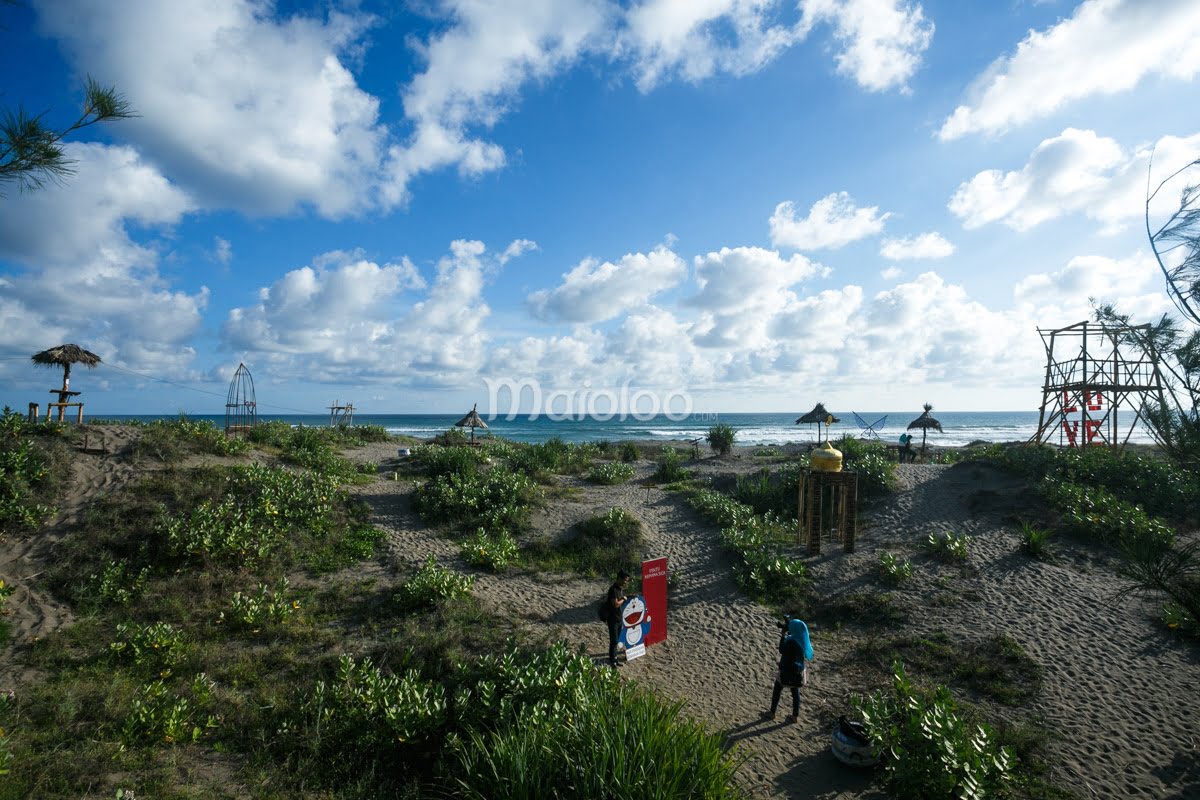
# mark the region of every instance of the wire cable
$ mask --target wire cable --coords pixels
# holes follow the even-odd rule
[[[111,364],[102,362],[99,366],[106,367],[124,372],[149,380],[155,381],[179,388],[225,399],[226,395],[181,384],[157,377],[144,374]],[[318,412],[282,406],[260,402],[256,402],[257,407],[265,407],[309,415],[321,415],[325,412]]]

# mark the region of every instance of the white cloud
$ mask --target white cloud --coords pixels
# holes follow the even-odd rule
[[[214,238],[214,247],[213,256],[217,262],[223,265],[227,265],[231,262],[233,255],[231,242],[218,236]]]
[[[926,232],[913,237],[893,238],[885,239],[882,244],[880,255],[888,260],[928,260],[945,258],[955,253],[955,246],[937,232]]]
[[[445,0],[439,8],[453,23],[416,47],[426,66],[402,91],[405,111],[414,131],[404,145],[394,145],[389,151],[390,199],[404,202],[413,176],[455,163],[464,175],[477,175],[503,167],[507,160],[502,147],[471,136],[473,126],[492,127],[515,101],[518,90],[529,81],[546,80],[572,65],[590,48],[598,46],[608,26],[611,9],[600,0],[531,0],[517,4],[492,4],[466,0]]]
[[[677,285],[686,275],[686,264],[666,246],[660,245],[649,254],[635,253],[626,254],[616,263],[586,259],[563,276],[563,282],[553,290],[541,290],[530,295],[528,300],[534,314],[541,319],[583,323],[600,322],[617,316],[630,308],[644,304],[656,294]]]
[[[844,191],[826,196],[812,205],[807,217],[798,219],[794,202],[786,201],[778,204],[769,221],[772,243],[778,247],[789,247],[800,250],[837,249],[855,241],[880,233],[891,213],[880,213],[878,207],[856,207],[850,195]]]
[[[1135,319],[1149,320],[1174,310],[1167,296],[1162,290],[1162,274],[1151,254],[1138,253],[1123,259],[1115,259],[1098,255],[1079,256],[1071,259],[1063,269],[1048,273],[1037,273],[1027,276],[1016,283],[1013,292],[1014,299],[1020,308],[1036,309],[1040,324],[1046,327],[1069,324],[1092,317],[1091,300],[1115,303],[1122,312],[1131,314]]]
[[[769,344],[768,327],[771,317],[797,297],[790,288],[810,278],[829,275],[828,269],[798,254],[784,260],[778,252],[752,247],[723,248],[695,258],[695,275],[700,291],[686,301],[688,305],[699,308],[704,312],[695,330],[696,342],[705,347],[761,347]]]
[[[771,23],[777,0],[643,0],[628,11],[617,42],[617,54],[631,54],[638,87],[644,92],[675,75],[693,83],[719,73],[742,75],[757,71],[802,37],[792,25]]]
[[[528,252],[539,250],[537,242],[523,238],[514,240],[506,248],[497,258],[499,264],[503,265],[514,258],[516,258]]]
[[[904,275],[904,271],[896,267],[887,267],[880,272],[880,277],[887,281],[896,280]]]
[[[40,349],[72,339],[100,354],[106,362],[163,375],[182,376],[194,352],[187,341],[198,331],[209,294],[204,287],[193,293],[174,290],[158,271],[161,243],[153,238],[156,231],[175,225],[193,206],[191,198],[144,161],[133,148],[69,142],[64,148],[76,171],[67,186],[51,185],[40,191],[0,198],[0,257],[24,268],[1,278],[0,310],[8,345],[24,348],[40,339]],[[126,228],[132,223],[149,230],[149,244],[134,243]]]
[[[1192,0],[1084,0],[1070,17],[1043,31],[1030,31],[1012,56],[998,60],[977,80],[968,102],[956,108],[938,133],[944,141],[977,132],[1000,132],[1052,113],[1071,102],[1096,94],[1113,94],[1130,90],[1150,75],[1190,81],[1200,69],[1200,5]]]
[[[1068,213],[1081,213],[1100,222],[1105,233],[1117,233],[1131,220],[1141,217],[1145,209],[1146,170],[1151,148],[1143,147],[1129,153],[1113,139],[1097,136],[1093,131],[1068,128],[1061,134],[1038,144],[1024,167],[1018,171],[985,170],[959,187],[947,206],[969,230],[993,222],[1002,222],[1013,230],[1024,231]],[[1200,133],[1187,138],[1163,137],[1155,146],[1155,175],[1162,175],[1192,160],[1200,142]]]
[[[836,57],[839,73],[853,77],[860,86],[871,91],[881,91],[897,87],[907,92],[907,83],[920,65],[922,55],[931,43],[934,31],[933,23],[925,19],[921,5],[907,0],[801,0],[800,5],[803,15],[800,30],[806,34],[816,23],[827,22],[833,26],[835,37],[843,48]]]
[[[202,4],[165,4],[151,0],[127,0],[118,14],[106,3],[67,0],[40,3],[42,26],[63,43],[77,66],[116,84],[140,116],[121,122],[118,135],[129,137],[207,205],[236,208],[252,214],[278,214],[309,205],[328,218],[354,213],[380,203],[380,169],[388,132],[378,123],[378,101],[360,88],[343,62],[370,22],[367,18],[331,12],[326,21],[297,15],[278,20],[271,18],[272,6],[259,0],[215,0]]]
[[[301,373],[311,381],[353,383],[388,381],[410,386],[460,386],[486,363],[489,336],[484,327],[491,310],[482,297],[487,277],[498,268],[499,256],[490,254],[481,241],[457,240],[450,244],[450,254],[438,261],[432,283],[427,285],[409,259],[382,266],[362,258],[360,252],[336,252],[315,258],[312,265],[288,272],[271,286],[261,289],[258,304],[231,310],[221,333],[225,344],[234,350],[256,354],[271,374],[289,378]],[[416,302],[405,293],[428,288]]]

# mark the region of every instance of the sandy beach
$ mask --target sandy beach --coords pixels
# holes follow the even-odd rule
[[[886,683],[886,674],[861,654],[875,642],[897,636],[941,636],[962,647],[1002,634],[1016,641],[1041,668],[1042,684],[1026,703],[1010,706],[971,696],[993,719],[1036,725],[1049,735],[1050,783],[1086,798],[1190,798],[1200,794],[1200,645],[1176,638],[1156,623],[1156,605],[1141,599],[1115,599],[1120,585],[1104,553],[1089,545],[1057,540],[1055,561],[1034,561],[1020,552],[1016,521],[1038,512],[1030,489],[1006,473],[981,463],[897,465],[897,491],[863,509],[857,552],[848,555],[835,550],[809,560],[818,596],[829,601],[863,592],[888,593],[901,620],[887,626],[810,624],[815,654],[811,685],[804,690],[799,723],[764,719],[774,671],[778,614],[746,598],[735,582],[716,527],[690,509],[683,494],[649,484],[654,464],[640,460],[633,480],[614,486],[594,486],[577,477],[555,476],[560,491],[534,512],[528,536],[565,537],[576,523],[619,505],[645,525],[647,557],[667,557],[678,581],[669,598],[669,638],[619,673],[685,705],[685,712],[724,734],[745,759],[737,780],[755,797],[873,798],[886,796],[875,772],[850,770],[830,755],[830,731],[838,716],[851,712],[850,698]],[[472,570],[461,560],[457,543],[423,524],[412,507],[413,480],[391,480],[391,471],[402,466],[392,442],[347,451],[348,459],[379,464],[378,477],[352,490],[370,506],[370,522],[387,532],[379,561],[356,571],[388,584],[430,556],[448,568],[476,575],[475,594],[486,606],[539,637],[561,639],[600,659],[606,647],[605,629],[595,618],[594,605],[607,587],[606,579],[519,571],[498,575]],[[8,537],[0,544],[0,573],[17,590],[8,602],[11,638],[0,667],[0,688],[17,690],[38,675],[23,665],[23,647],[72,623],[73,613],[39,583],[59,538],[88,506],[154,468],[119,456],[137,429],[101,426],[72,465],[73,479],[57,516],[39,534]],[[748,448],[738,448],[728,457],[703,456],[686,464],[698,481],[725,481],[770,465]],[[930,532],[972,536],[969,563],[948,566],[918,549]],[[882,588],[876,577],[880,550],[912,559],[915,575],[899,588]]]

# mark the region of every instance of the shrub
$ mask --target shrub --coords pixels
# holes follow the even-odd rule
[[[663,446],[660,451],[657,469],[653,477],[657,483],[673,483],[686,479],[690,475],[689,471],[682,467],[680,454],[675,448],[668,446]]]
[[[412,669],[400,675],[388,674],[373,664],[370,658],[355,659],[348,655],[341,655],[336,675],[332,681],[318,681],[302,700],[297,719],[284,726],[284,744],[320,755],[324,763],[336,773],[349,774],[395,758],[397,748],[409,748],[427,741],[443,728],[447,712],[445,689],[439,684],[423,678]]]
[[[609,462],[593,467],[588,476],[590,482],[603,485],[614,485],[623,483],[633,477],[635,470],[627,464],[619,462]]]
[[[720,455],[728,454],[732,449],[736,435],[735,429],[729,425],[724,423],[720,423],[709,428],[706,439],[713,451]]]
[[[127,605],[143,593],[150,569],[146,566],[134,572],[127,560],[123,559],[119,561],[110,561],[100,575],[92,574],[88,580],[95,588],[95,599],[102,605]]]
[[[228,621],[232,627],[251,630],[255,632],[269,626],[285,624],[300,607],[299,601],[294,599],[289,600],[287,596],[288,581],[283,577],[272,590],[265,584],[259,584],[254,594],[249,594],[239,591],[234,594],[229,603],[228,613],[221,611],[220,621]]]
[[[23,416],[6,407],[0,419],[0,530],[36,527],[51,513],[50,504],[40,502],[41,497],[49,495],[56,477],[45,448],[31,438],[35,426],[28,424]]]
[[[1182,546],[1161,547],[1152,539],[1130,539],[1123,546],[1124,561],[1118,567],[1118,574],[1128,582],[1121,594],[1136,594],[1165,597],[1168,601],[1164,609],[1165,620],[1168,627],[1186,632],[1197,632],[1197,623],[1200,619],[1200,540],[1194,540]]]
[[[622,462],[629,463],[636,462],[641,458],[641,454],[640,450],[636,444],[629,442],[625,442],[620,445],[619,450],[619,457]]]
[[[606,576],[615,575],[619,570],[635,571],[640,562],[644,544],[642,523],[634,515],[619,507],[612,507],[605,514],[592,517],[576,525],[570,538],[553,548],[537,545],[531,548],[531,557],[542,560],[547,566],[572,569],[588,576],[602,575]]]
[[[924,549],[932,555],[940,560],[948,562],[953,561],[966,561],[969,557],[969,545],[972,537],[965,535],[958,535],[952,532],[948,532],[941,536],[930,533],[924,545]]]
[[[608,671],[600,670],[584,656],[569,653],[558,644],[548,654],[527,660],[508,654],[498,659],[481,659],[479,665],[500,677],[477,684],[467,703],[455,703],[471,715],[480,706],[485,724],[452,743],[447,777],[455,783],[454,795],[470,799],[501,797],[569,797],[586,799],[614,798],[614,787],[619,787],[619,796],[738,798],[745,796],[732,783],[740,759],[724,750],[721,739],[681,716],[681,704],[664,704],[645,690],[623,685]]]
[[[798,493],[801,467],[798,463],[784,466],[773,474],[767,467],[755,473],[741,476],[736,479],[734,494],[737,500],[751,507],[755,513],[764,514],[770,513],[794,519],[798,516]]]
[[[139,666],[146,666],[153,672],[159,673],[177,666],[183,658],[185,650],[183,635],[179,629],[168,623],[140,624],[131,622],[118,624],[116,630],[117,640],[110,643],[108,649],[109,653],[118,660],[127,661]]]
[[[882,754],[889,791],[900,800],[922,800],[935,797],[984,798],[1000,795],[1010,779],[1014,757],[1010,748],[998,746],[991,728],[984,723],[972,724],[958,713],[949,691],[944,685],[930,691],[919,690],[909,681],[901,663],[894,664],[892,691],[878,690],[872,696],[855,698],[854,703],[861,714],[873,742]]]
[[[423,445],[414,449],[413,456],[427,475],[434,477],[452,474],[473,474],[486,455],[481,448],[439,446],[435,445]]]
[[[1031,557],[1037,559],[1048,559],[1050,555],[1048,541],[1051,535],[1050,531],[1036,527],[1027,522],[1022,522],[1020,526],[1021,547]]]
[[[890,552],[885,551],[880,553],[879,574],[881,581],[891,585],[898,585],[912,577],[913,569],[911,562],[906,559],[902,561]]]
[[[401,608],[407,610],[436,606],[441,603],[469,596],[474,584],[474,577],[458,574],[437,564],[432,555],[417,571],[397,592],[396,599]]]
[[[465,522],[493,529],[514,529],[523,524],[535,492],[534,484],[526,475],[516,471],[493,469],[483,473],[450,473],[433,478],[415,491],[413,501],[416,509],[427,524]]]
[[[494,573],[505,572],[518,555],[518,543],[507,531],[502,530],[490,535],[482,528],[478,528],[476,533],[461,544],[461,555],[472,566],[484,568]]]
[[[212,705],[212,695],[215,685],[203,672],[193,679],[186,693],[173,691],[160,679],[143,686],[133,701],[123,728],[125,741],[131,744],[143,741],[155,741],[165,744],[199,741],[206,732],[217,727],[216,717],[207,711]]]

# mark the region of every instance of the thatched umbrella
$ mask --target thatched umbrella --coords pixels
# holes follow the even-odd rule
[[[470,412],[455,424],[455,427],[469,427],[471,430],[471,442],[474,443],[474,432],[476,428],[488,429],[487,425],[477,413],[477,403]]]
[[[30,359],[36,364],[50,367],[59,366],[63,367],[63,381],[61,393],[69,392],[69,384],[70,372],[72,364],[79,363],[92,368],[101,363],[101,357],[74,344],[64,344],[34,354]]]
[[[840,419],[831,415],[825,408],[822,402],[818,402],[811,411],[797,419],[796,424],[816,424],[819,426],[825,423],[827,419],[831,419],[833,423],[840,422]],[[818,426],[818,437],[820,441],[820,429]]]
[[[908,431],[917,428],[921,428],[923,433],[922,446],[923,451],[926,445],[926,438],[928,429],[934,428],[939,432],[944,432],[941,423],[930,415],[932,408],[931,404],[926,403],[923,405],[924,413],[907,426]]]

